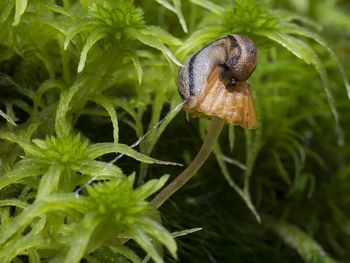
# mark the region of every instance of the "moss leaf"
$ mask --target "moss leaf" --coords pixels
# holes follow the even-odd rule
[[[162,263],[164,262],[162,258],[157,251],[157,250],[152,243],[149,236],[146,233],[142,228],[136,225],[134,226],[128,230],[129,235],[137,242],[139,246],[143,248],[153,260],[157,263]]]
[[[136,36],[138,40],[146,45],[154,48],[159,50],[164,54],[167,59],[169,59],[177,65],[179,66],[183,66],[182,65],[175,57],[171,52],[164,44],[154,37],[145,35],[139,33],[138,32]]]
[[[28,1],[26,0],[16,0],[15,15],[14,20],[12,24],[14,26],[18,25],[20,21],[21,17],[24,13],[27,7]]]
[[[181,165],[179,164],[174,162],[162,161],[149,157],[136,151],[127,145],[123,144],[103,143],[98,143],[90,146],[88,148],[87,152],[90,158],[94,159],[98,157],[99,156],[109,153],[115,152],[117,153],[121,153],[131,157],[139,161],[147,163],[153,163],[167,165]]]
[[[82,71],[84,69],[88,51],[89,51],[92,46],[97,42],[106,36],[106,33],[104,28],[103,27],[101,28],[97,28],[91,33],[87,39],[85,44],[80,55],[80,58],[78,66],[78,73]]]
[[[148,218],[149,217],[142,216],[138,216],[140,217],[135,218],[135,220],[139,226],[141,226],[144,231],[151,235],[157,240],[163,244],[164,244],[171,254],[176,260],[176,254],[177,248],[176,243],[172,235],[160,224],[155,221]]]
[[[1,109],[0,112],[0,116],[1,116],[8,122],[15,126],[17,126],[13,119],[2,111]]]
[[[305,262],[320,263],[337,263],[337,261],[331,258],[315,240],[297,227],[293,225],[282,222],[272,222],[271,224],[272,228],[281,238],[283,240],[289,245],[298,251],[299,255],[302,257]]]
[[[109,248],[116,253],[117,253],[124,256],[130,260],[134,263],[141,263],[141,259],[138,257],[134,251],[130,249],[125,246],[116,244],[109,244]]]
[[[218,5],[213,3],[213,2],[205,0],[190,0],[191,2],[211,11],[212,12],[218,15],[220,15],[225,12],[225,9],[222,7]]]
[[[186,24],[181,8],[181,1],[179,0],[173,0],[173,2],[176,12],[176,16],[177,14],[180,23],[185,33],[187,33],[188,32]]]

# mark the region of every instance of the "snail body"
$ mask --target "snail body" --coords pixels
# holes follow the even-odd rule
[[[256,122],[255,111],[250,88],[246,81],[254,70],[257,62],[257,52],[255,44],[245,36],[239,35],[227,35],[212,42],[188,58],[179,70],[178,79],[178,90],[183,100],[185,101],[184,108],[196,116],[203,114],[210,116],[217,116],[226,120],[227,122],[237,124],[250,129],[256,128]]]

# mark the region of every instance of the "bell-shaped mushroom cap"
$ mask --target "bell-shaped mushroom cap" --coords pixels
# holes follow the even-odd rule
[[[193,115],[198,117],[209,116],[216,116],[222,118],[228,122],[237,125],[250,129],[256,129],[256,114],[251,91],[250,85],[244,81],[238,81],[234,87],[226,87],[218,76],[219,72],[219,68],[216,66],[207,79],[207,86],[204,90],[204,94],[201,99],[197,101],[196,105],[191,105],[190,109],[184,105],[184,108]]]

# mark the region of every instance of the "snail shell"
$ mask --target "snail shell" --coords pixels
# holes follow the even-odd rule
[[[183,67],[179,68],[178,81],[178,89],[181,96],[185,102],[184,108],[196,116],[204,115],[221,117],[230,123],[237,124],[252,129],[256,129],[256,116],[250,86],[245,82],[255,69],[257,60],[257,52],[255,44],[245,36],[237,35],[228,35],[212,42],[194,54],[185,61]]]

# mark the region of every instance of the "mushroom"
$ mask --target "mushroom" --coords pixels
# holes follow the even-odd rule
[[[200,168],[204,163],[210,154],[223,127],[225,122],[241,126],[250,129],[256,129],[256,115],[250,86],[246,81],[255,69],[257,61],[257,52],[255,44],[247,37],[240,35],[227,35],[212,42],[188,58],[179,70],[178,77],[178,88],[180,95],[184,101],[184,109],[193,116],[210,118],[210,126],[208,132],[200,150],[194,159],[187,168],[159,193],[155,197],[151,202],[157,208],[161,206],[167,199],[187,182]]]

